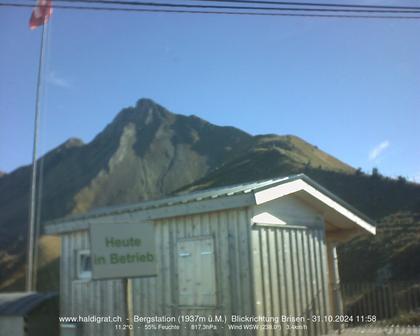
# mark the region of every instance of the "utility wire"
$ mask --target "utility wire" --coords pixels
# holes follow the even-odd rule
[[[371,5],[349,4],[325,3],[294,2],[273,1],[245,0],[186,0],[184,1],[197,2],[207,2],[230,3],[257,4],[260,5],[282,5],[303,6],[330,7],[355,8],[387,9],[412,10],[420,10],[420,7],[404,6],[377,5]]]
[[[254,10],[261,11],[259,10],[274,11],[293,11],[324,12],[365,13],[387,13],[389,14],[396,13],[400,14],[405,13],[411,14],[420,13],[420,7],[415,10],[401,10],[387,9],[383,10],[373,9],[357,9],[319,8],[272,7],[237,6],[213,5],[195,5],[155,2],[145,2],[122,0],[55,0],[55,2],[80,3],[110,4],[115,5],[124,5],[146,7],[162,7],[175,8],[200,9],[234,10]]]
[[[115,6],[111,7],[97,6],[85,6],[63,5],[55,5],[54,8],[70,10],[108,11],[125,12],[154,13],[190,14],[202,14],[225,15],[259,16],[299,17],[314,18],[336,18],[359,19],[401,19],[416,20],[420,19],[420,16],[407,16],[401,15],[397,16],[393,15],[351,15],[321,14],[307,14],[285,13],[254,12],[228,11],[219,11],[187,10],[156,9],[120,7]],[[35,7],[31,4],[22,4],[6,2],[0,2],[0,7],[31,8]]]

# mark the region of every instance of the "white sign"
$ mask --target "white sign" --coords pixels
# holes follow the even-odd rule
[[[148,277],[157,275],[154,227],[153,223],[131,223],[127,224],[109,223],[95,223],[90,226],[91,257],[92,265],[92,279],[99,279],[124,278],[133,277]]]

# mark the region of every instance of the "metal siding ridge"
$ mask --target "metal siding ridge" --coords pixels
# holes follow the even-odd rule
[[[271,289],[270,287],[271,295],[271,310],[272,316],[280,316],[279,302],[280,294],[278,290],[278,280],[277,273],[278,275],[277,265],[278,257],[276,247],[276,230],[269,229],[268,241],[268,249],[270,272],[270,281]],[[274,322],[270,322],[273,329],[272,333],[274,333]]]
[[[179,204],[153,209],[142,210],[137,212],[138,219],[147,220],[151,220],[182,216],[230,209],[246,207],[247,206],[255,203],[255,200],[252,194],[241,194],[219,199],[207,199],[202,201],[191,203]],[[104,215],[93,217],[86,217],[85,220],[81,219],[74,221],[69,218],[68,221],[64,220],[57,224],[49,224],[45,229],[46,234],[60,234],[70,232],[87,230],[89,226],[88,222],[97,220],[97,218],[109,216],[112,214],[102,214]]]
[[[314,252],[314,231],[316,230],[307,231],[307,241],[309,257],[309,267],[311,275],[310,277],[311,297],[312,313],[319,316],[321,315],[317,299],[318,292],[316,277],[316,255]],[[310,335],[320,335],[320,323],[315,322],[311,324],[314,332]]]
[[[304,285],[305,289],[305,299],[306,303],[305,308],[305,315],[308,320],[309,318],[308,329],[308,334],[311,335],[313,326],[311,320],[313,313],[311,298],[310,293],[311,291],[310,286],[311,286],[310,282],[311,277],[309,267],[308,248],[307,241],[308,231],[302,231],[301,239],[303,259],[304,279],[306,279]]]
[[[254,314],[257,316],[262,314],[263,305],[262,280],[261,262],[260,251],[259,229],[252,229],[250,236],[251,236],[252,252],[251,256],[252,258],[253,287],[253,300]]]

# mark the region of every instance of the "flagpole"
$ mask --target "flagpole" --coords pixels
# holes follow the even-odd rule
[[[36,275],[34,271],[34,250],[37,246],[37,242],[35,238],[36,205],[37,201],[36,199],[37,181],[37,164],[38,146],[39,130],[41,106],[42,82],[43,78],[44,62],[46,45],[47,23],[42,24],[41,45],[40,49],[38,71],[36,93],[34,128],[33,148],[32,159],[32,170],[30,196],[29,213],[28,238],[27,262],[26,283],[26,291],[30,292],[35,290],[34,285],[34,278]]]

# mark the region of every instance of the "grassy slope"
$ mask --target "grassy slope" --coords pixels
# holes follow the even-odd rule
[[[324,170],[330,172],[340,172],[346,174],[352,174],[356,170],[348,165],[331,156],[314,146],[295,136],[288,135],[284,136],[270,135],[256,136],[253,143],[247,150],[232,158],[219,168],[214,170],[204,177],[190,185],[184,187],[178,191],[184,192],[256,180],[289,175],[302,172],[308,169],[313,169]]]
[[[61,244],[61,238],[54,236],[42,236],[39,241],[38,258],[39,262],[38,263],[40,272],[38,272],[37,285],[38,290],[43,291],[59,291],[59,263]],[[15,271],[8,279],[0,284],[0,291],[7,291],[9,292],[22,290],[25,285],[25,272],[24,268],[20,267],[15,270]]]

